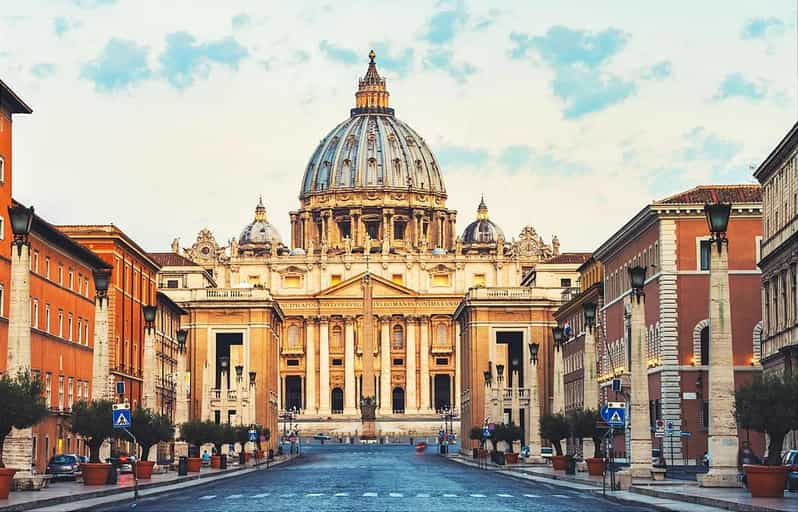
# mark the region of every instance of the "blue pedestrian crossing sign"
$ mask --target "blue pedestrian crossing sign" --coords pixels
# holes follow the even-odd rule
[[[249,441],[254,442],[258,441],[257,440],[257,434],[256,430],[253,429],[248,431],[249,439]]]
[[[117,429],[130,428],[131,424],[131,413],[129,405],[130,404],[125,403],[121,404],[113,404],[112,415],[112,419],[113,427]]]
[[[603,405],[600,412],[602,418],[609,426],[616,427],[625,427],[625,416],[626,412],[625,403],[621,402],[610,402],[610,403]]]

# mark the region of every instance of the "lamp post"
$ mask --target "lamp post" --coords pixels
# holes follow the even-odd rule
[[[564,413],[564,394],[563,371],[563,361],[562,346],[565,341],[564,330],[561,326],[552,327],[552,333],[554,341],[553,385],[552,393],[553,397],[552,408],[552,413]]]
[[[14,378],[18,372],[29,372],[31,365],[31,313],[30,278],[30,244],[29,237],[34,217],[34,209],[16,205],[8,208],[13,236],[11,247],[10,303],[8,322],[7,372]],[[32,432],[31,428],[19,429],[14,428],[5,442],[5,467],[17,469],[16,478],[30,476],[32,457],[31,447],[32,443]]]
[[[709,472],[699,477],[700,485],[707,487],[737,487],[737,458],[738,448],[737,429],[734,413],[734,368],[728,270],[728,241],[726,233],[732,205],[728,203],[705,204],[705,213],[712,241],[718,250],[710,250],[709,291],[709,361],[708,384],[709,411],[708,450],[710,465]]]
[[[541,451],[541,445],[539,429],[540,411],[540,406],[538,392],[538,364],[539,344],[534,342],[528,344],[530,356],[531,369],[529,379],[529,391],[530,395],[529,399],[528,440],[529,451],[532,462],[537,463],[542,462]]]
[[[629,364],[631,375],[630,417],[631,429],[630,455],[631,463],[630,469],[632,478],[651,478],[651,453],[652,448],[649,412],[649,396],[647,366],[645,356],[645,341],[646,337],[645,316],[645,295],[643,291],[646,277],[646,267],[634,266],[628,269],[632,293],[630,299],[631,321],[631,352]]]
[[[597,378],[595,333],[594,330],[596,318],[597,304],[590,302],[583,304],[585,331],[583,349],[583,409],[594,409],[598,408],[599,396]],[[591,437],[587,437],[582,439],[582,456],[586,457],[594,452],[594,444]]]
[[[504,423],[504,372],[505,366],[501,364],[496,364],[497,395],[498,395],[497,399],[496,410],[494,414],[496,423]]]
[[[175,429],[175,456],[188,455],[187,445],[184,441],[179,441],[180,437],[179,426],[188,421],[188,391],[186,388],[186,372],[185,367],[186,349],[186,345],[188,334],[188,330],[184,329],[178,329],[176,333],[177,348],[176,381],[176,387],[175,389],[176,397],[174,423],[179,427]]]
[[[520,429],[522,426],[520,420],[520,401],[519,390],[520,386],[519,383],[520,379],[519,364],[518,358],[514,357],[511,360],[511,366],[509,378],[510,379],[511,399],[511,423],[516,424]],[[517,451],[514,448],[513,451]]]
[[[156,354],[154,325],[157,311],[157,307],[153,305],[142,305],[142,315],[145,323],[143,361],[142,405],[146,409],[156,410],[156,400],[155,396],[156,388]]]

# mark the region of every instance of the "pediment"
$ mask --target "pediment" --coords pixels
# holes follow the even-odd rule
[[[320,291],[316,296],[321,297],[363,297],[362,280],[365,273],[361,273],[353,277],[335,285]],[[416,291],[410,289],[374,274],[370,274],[372,285],[372,297],[397,297],[402,296],[406,297],[419,295]]]

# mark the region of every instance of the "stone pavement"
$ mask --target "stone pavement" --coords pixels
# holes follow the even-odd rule
[[[659,482],[644,480],[635,480],[629,491],[608,491],[606,496],[623,502],[650,506],[663,510],[694,512],[716,510],[720,509],[747,512],[798,512],[798,493],[785,491],[783,499],[753,498],[745,488],[731,489],[703,488],[694,482],[686,482],[682,480],[667,480]],[[553,470],[550,465],[519,464],[510,466],[499,466],[489,463],[488,469],[511,477],[532,480],[544,479],[562,486],[596,494],[602,492],[602,477],[591,477],[585,472],[569,475]],[[454,462],[475,466],[479,465],[471,459],[458,454],[452,454],[447,457]]]
[[[117,485],[89,486],[77,482],[61,481],[51,482],[47,488],[40,491],[13,491],[7,500],[0,500],[0,512],[11,512],[31,510],[44,511],[58,511],[83,510],[116,501],[133,499],[133,474],[121,474]],[[190,486],[205,484],[263,469],[265,468],[265,462],[257,465],[249,464],[242,467],[235,465],[230,466],[225,470],[202,468],[200,474],[191,473],[186,476],[177,476],[176,470],[161,474],[154,474],[150,480],[139,480],[139,495],[144,496]],[[269,463],[269,467],[283,463],[293,457],[282,456]]]

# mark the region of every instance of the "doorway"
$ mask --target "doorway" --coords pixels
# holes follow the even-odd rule
[[[403,389],[399,387],[394,388],[392,395],[392,409],[393,413],[398,414],[403,414],[405,411],[405,394]]]
[[[286,395],[285,406],[288,411],[294,409],[301,410],[302,408],[302,387],[301,376],[285,376],[285,385]]]
[[[436,374],[434,377],[434,408],[437,412],[447,408],[451,408],[451,377],[447,374]]]
[[[333,414],[342,414],[344,407],[344,394],[342,388],[334,388],[331,393],[331,409]]]

